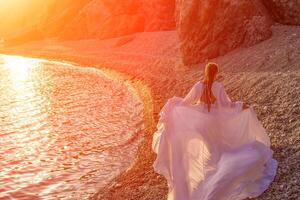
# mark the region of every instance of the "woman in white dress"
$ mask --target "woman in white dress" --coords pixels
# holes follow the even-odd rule
[[[222,84],[214,79],[218,71],[218,66],[214,63],[208,63],[205,68],[205,75],[204,80],[196,83],[192,88],[185,98],[174,97],[168,100],[160,112],[160,118],[157,126],[157,130],[153,137],[152,149],[158,155],[153,166],[156,172],[162,174],[167,180],[169,189],[168,200],[238,200],[250,197],[256,197],[265,191],[273,180],[277,169],[277,161],[272,158],[273,151],[270,148],[270,142],[269,138],[261,124],[258,120],[254,110],[241,102],[232,102],[226,93]]]

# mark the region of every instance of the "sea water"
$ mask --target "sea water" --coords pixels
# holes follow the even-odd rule
[[[110,79],[100,71],[52,61],[27,58],[15,56],[0,55],[0,199],[86,199],[132,164],[136,154],[138,146],[142,139],[143,120],[142,111],[142,103],[122,81]]]

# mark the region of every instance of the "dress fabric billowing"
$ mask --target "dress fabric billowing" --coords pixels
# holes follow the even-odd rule
[[[168,200],[237,200],[244,199],[248,197],[256,197],[266,190],[274,178],[277,168],[277,161],[272,158],[273,151],[270,148],[270,140],[261,124],[258,120],[255,111],[251,107],[242,111],[242,102],[232,102],[226,93],[222,84],[216,81],[212,84],[212,91],[217,100],[211,107],[210,112],[208,112],[207,105],[199,102],[203,87],[203,82],[197,82],[185,98],[174,97],[168,100],[160,112],[160,118],[157,126],[157,130],[153,137],[152,149],[158,155],[153,165],[154,169],[157,173],[162,174],[167,180],[169,189]]]

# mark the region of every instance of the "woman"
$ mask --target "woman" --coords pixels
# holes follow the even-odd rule
[[[256,197],[266,190],[274,178],[277,168],[277,162],[272,157],[273,152],[270,148],[270,142],[265,130],[260,123],[252,107],[249,107],[241,102],[232,102],[226,93],[222,84],[215,80],[218,70],[217,64],[213,63],[208,63],[205,68],[205,76],[203,82],[197,82],[184,99],[177,97],[170,98],[161,111],[156,133],[154,134],[152,147],[157,156],[153,166],[155,171],[163,175],[167,180],[169,189],[168,200],[237,200],[244,199],[248,197]]]

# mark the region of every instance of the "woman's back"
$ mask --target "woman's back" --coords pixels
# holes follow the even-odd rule
[[[215,100],[213,101],[215,102],[210,102],[210,106],[219,110],[224,111],[232,111],[237,112],[242,110],[243,103],[240,101],[232,102],[226,92],[223,85],[218,81],[214,81],[211,86],[211,94]],[[206,86],[204,82],[200,81],[198,81],[192,88],[188,94],[186,96],[183,101],[186,105],[187,104],[193,105],[194,104],[206,106],[206,109],[209,102],[206,102],[202,100],[202,96],[204,92]]]

